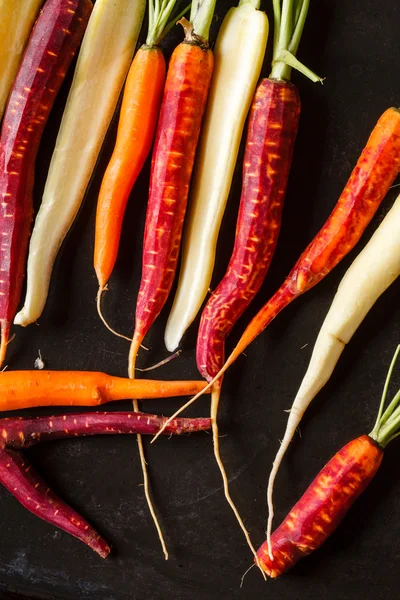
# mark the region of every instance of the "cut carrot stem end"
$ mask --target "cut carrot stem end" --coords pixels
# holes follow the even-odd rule
[[[110,332],[116,336],[126,340],[132,343],[132,339],[120,333],[115,330],[109,325],[102,312],[101,305],[101,301],[103,292],[108,291],[107,285],[103,287],[99,287],[98,293],[97,295],[96,302],[98,314],[103,323]]]

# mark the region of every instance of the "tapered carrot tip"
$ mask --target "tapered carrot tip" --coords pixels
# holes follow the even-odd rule
[[[2,367],[5,360],[8,342],[9,342],[9,338],[10,324],[6,321],[2,320],[1,323],[1,332],[0,355],[0,368]]]

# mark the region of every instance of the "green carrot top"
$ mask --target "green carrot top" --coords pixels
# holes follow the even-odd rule
[[[396,362],[400,352],[400,346],[399,344],[394,355],[387,375],[383,391],[377,418],[374,428],[369,436],[384,448],[387,444],[400,435],[400,389],[396,394],[385,410],[384,409],[390,381],[394,368]]]
[[[183,11],[179,13],[176,17],[171,18],[172,13],[178,0],[148,0],[148,11],[149,16],[148,23],[148,34],[146,40],[146,46],[150,48],[158,45],[163,38],[183,15],[188,11],[191,5],[186,6]]]
[[[302,73],[314,82],[322,82],[323,80],[297,59],[296,55],[304,27],[309,8],[310,0],[273,0],[274,22],[274,34],[273,51],[272,70],[270,76],[271,79],[277,79],[290,80],[292,67],[296,69]]]

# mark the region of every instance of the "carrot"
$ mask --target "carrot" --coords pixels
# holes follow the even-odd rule
[[[114,114],[123,85],[133,57],[143,18],[146,0],[96,0],[94,8],[83,40],[49,168],[40,208],[36,217],[29,248],[27,271],[27,286],[24,305],[15,318],[15,324],[26,326],[36,321],[41,315],[46,303],[54,262],[64,239],[72,225],[82,203],[111,120]]]
[[[400,351],[399,345],[392,361],[385,384],[376,423],[371,433],[360,437],[346,444],[324,467],[272,536],[270,549],[266,540],[257,552],[258,560],[266,574],[274,578],[287,571],[300,559],[318,548],[336,528],[359,495],[363,492],[378,470],[387,444],[399,435],[400,423],[400,390],[384,411],[391,374]]]
[[[196,12],[197,1],[192,4],[191,17],[192,24],[183,19],[181,21],[185,31],[185,39],[174,51],[170,61],[157,128],[152,159],[150,187],[143,246],[142,273],[136,309],[134,335],[131,347],[129,362],[129,369],[133,374],[138,350],[143,339],[165,304],[172,285],[178,260],[183,221],[185,214],[188,191],[201,124],[213,69],[213,55],[207,43],[209,24],[196,26],[197,19]],[[198,14],[203,18],[211,19],[215,2],[211,2],[207,7],[209,12],[203,17],[200,8]]]
[[[56,496],[48,486],[35,472],[30,464],[18,451],[47,440],[101,434],[108,435],[112,434],[155,433],[166,418],[145,414],[112,412],[110,413],[81,413],[46,417],[1,419],[0,424],[0,481],[23,506],[40,518],[56,526],[79,539],[105,559],[109,553],[111,548],[83,518]],[[169,429],[170,435],[203,430],[210,427],[210,419],[178,419]]]
[[[175,417],[207,390],[211,388],[247,347],[288,304],[321,281],[352,249],[356,244],[375,213],[400,170],[400,110],[390,107],[379,119],[333,211],[321,229],[303,253],[282,285],[270,300],[266,303],[252,320],[223,366],[203,390],[177,411],[171,418]]]
[[[194,159],[213,69],[213,56],[208,43],[209,30],[216,0],[205,2],[194,0],[191,5],[190,22],[183,18],[179,21],[185,29],[185,39],[174,51],[170,60],[155,137],[152,159],[150,186],[143,245],[142,272],[135,317],[135,329],[130,349],[128,371],[129,377],[134,378],[137,354],[143,339],[167,300],[173,281],[177,264],[190,180],[194,163]],[[160,540],[165,558],[168,558],[164,538],[151,501],[148,478],[141,437],[137,437],[143,473],[145,494]],[[134,410],[138,411],[138,402],[133,400]]]
[[[182,243],[182,256],[177,289],[165,330],[165,344],[170,353],[177,348],[183,335],[196,316],[209,290],[214,264],[218,235],[229,194],[242,136],[250,107],[261,72],[269,31],[269,22],[265,13],[259,10],[260,0],[240,0],[238,7],[230,8],[221,25],[213,52],[215,62],[212,80],[195,162]]]
[[[100,308],[101,295],[111,275],[117,256],[124,214],[129,195],[150,151],[155,131],[165,80],[166,70],[165,59],[159,44],[166,32],[170,29],[171,23],[167,24],[175,5],[175,0],[163,0],[159,3],[149,0],[149,27],[146,42],[137,52],[130,68],[125,86],[120,114],[116,144],[110,161],[104,176],[98,199],[95,232],[94,265],[99,285],[98,304],[99,313],[104,322]]]
[[[344,349],[369,311],[380,296],[400,275],[400,195],[368,243],[349,268],[343,278],[316,340],[309,366],[291,408],[284,436],[273,464],[268,485],[268,519],[267,536],[271,534],[273,515],[273,503],[272,498],[275,479],[281,463],[304,413],[316,395],[329,379]]]
[[[1,333],[0,366],[4,361],[10,328],[20,299],[27,248],[33,212],[33,190],[35,161],[44,128],[58,91],[80,42],[92,8],[91,0],[47,0],[32,32],[16,79],[12,89],[3,122],[0,139],[0,194],[1,198],[0,223],[1,240],[0,255],[0,311]]]
[[[0,0],[0,12],[1,16],[0,25],[0,71],[1,75],[0,84],[0,120],[3,115],[8,97],[20,64],[26,44],[39,11],[42,4],[42,0],[6,0]]]
[[[136,397],[145,399],[174,396],[189,395],[203,389],[205,385],[203,381],[177,381],[131,380],[127,378],[115,377],[100,372],[70,371],[34,371],[5,371],[0,374],[0,411],[11,410],[16,410],[38,406],[97,406],[112,401]]]

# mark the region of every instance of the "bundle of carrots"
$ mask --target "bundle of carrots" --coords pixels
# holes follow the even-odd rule
[[[269,517],[266,541],[257,553],[229,492],[228,479],[220,454],[217,416],[224,374],[246,348],[288,304],[323,280],[358,242],[400,170],[400,110],[390,107],[378,120],[329,218],[302,254],[278,290],[250,322],[234,349],[225,360],[225,341],[262,286],[277,246],[301,109],[298,90],[290,80],[294,68],[316,83],[323,81],[296,58],[311,0],[273,0],[274,34],[270,77],[259,80],[268,39],[269,23],[257,0],[242,0],[226,14],[212,52],[209,38],[216,0],[194,0],[182,10],[177,0],[148,0],[148,29],[145,43],[135,52],[144,14],[145,0],[97,0],[93,5],[91,0],[15,0],[15,7],[0,5],[1,49],[0,117],[4,111],[0,137],[0,324],[1,328],[0,365],[4,362],[12,322],[25,326],[39,318],[45,306],[55,258],[80,208],[121,92],[122,98],[116,143],[99,192],[95,226],[94,267],[98,283],[97,310],[105,325],[118,336],[102,314],[102,299],[116,264],[125,210],[135,183],[150,153],[151,169],[142,258],[142,271],[129,354],[127,378],[86,371],[8,371],[0,373],[0,411],[49,406],[97,406],[120,399],[132,400],[134,412],[81,413],[48,417],[3,419],[0,423],[0,481],[29,511],[80,539],[104,558],[111,552],[107,542],[81,517],[57,497],[38,476],[19,451],[43,440],[98,434],[136,434],[145,494],[166,558],[168,553],[150,493],[142,435],[180,434],[212,429],[215,457],[222,476],[224,492],[262,572],[275,578],[323,543],[378,470],[384,447],[400,433],[400,391],[385,410],[387,390],[399,347],[390,367],[375,427],[371,433],[349,443],[324,468],[281,526],[272,534],[274,481],[280,464],[306,408],[330,376],[343,349],[376,300],[400,273],[399,219],[400,197],[344,278],[320,332],[309,367],[289,415],[287,429],[271,473],[268,490]],[[159,381],[134,378],[140,346],[168,300],[181,257],[176,294],[164,333],[167,349],[174,352],[202,306],[210,286],[217,255],[217,241],[243,136],[245,148],[242,170],[242,187],[234,247],[226,272],[203,308],[197,335],[196,356],[198,370],[205,381]],[[82,41],[31,241],[35,163],[45,125],[58,92]],[[169,418],[139,412],[138,400],[187,395],[194,396]],[[177,418],[181,412],[208,391],[211,395],[211,418]],[[167,63],[159,44],[178,21],[185,35]],[[27,261],[27,287],[24,305],[17,314]]]

